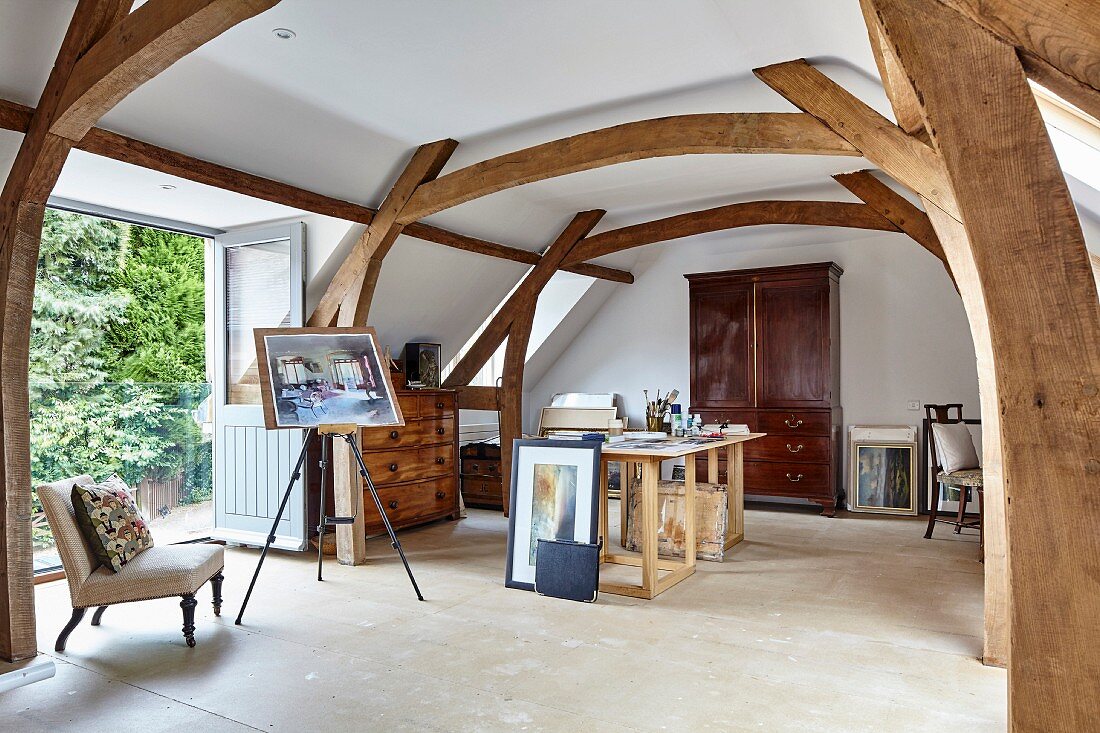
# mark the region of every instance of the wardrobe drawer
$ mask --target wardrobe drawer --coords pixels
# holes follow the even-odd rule
[[[407,421],[406,425],[402,427],[368,429],[361,431],[361,446],[364,452],[428,444],[451,443],[454,437],[454,418],[439,418]]]
[[[810,463],[824,463],[830,461],[831,451],[831,442],[829,437],[790,435],[769,435],[746,442],[744,450],[746,460]]]
[[[407,525],[422,519],[445,515],[455,511],[457,496],[455,479],[447,478],[389,487],[379,487],[377,491],[388,518],[393,525]],[[384,527],[369,491],[364,491],[364,502],[363,506],[365,527],[368,533],[384,532]]]
[[[759,432],[771,434],[830,435],[831,429],[831,414],[827,411],[817,412],[799,411],[758,411]]]
[[[454,394],[441,393],[432,393],[430,394],[418,395],[418,402],[419,416],[423,418],[434,417],[453,417],[455,406],[455,398]]]
[[[829,464],[806,464],[761,462],[753,461],[744,464],[744,479],[745,493],[793,495],[831,493],[830,470]]]
[[[446,476],[453,473],[455,465],[453,445],[443,444],[437,446],[380,452],[363,453],[364,461],[372,478],[377,486],[418,480],[431,477]]]

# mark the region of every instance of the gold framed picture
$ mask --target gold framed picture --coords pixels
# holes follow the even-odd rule
[[[404,420],[394,390],[388,369],[382,359],[375,330],[371,327],[255,329],[256,351],[266,429],[311,428],[326,424],[355,424],[362,427],[403,426]]]
[[[899,442],[877,441],[872,442],[852,441],[850,449],[850,477],[848,491],[848,507],[850,511],[912,515],[916,515],[918,511],[915,486],[917,442]]]

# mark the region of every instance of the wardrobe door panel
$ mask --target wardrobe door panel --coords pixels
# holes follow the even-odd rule
[[[755,389],[753,347],[753,287],[751,283],[727,286],[719,292],[694,292],[691,299],[691,399],[693,407],[711,408],[750,407],[754,405]]]
[[[757,283],[756,299],[757,355],[759,380],[758,403],[759,407],[790,407],[829,406],[831,397],[829,281],[788,280]]]

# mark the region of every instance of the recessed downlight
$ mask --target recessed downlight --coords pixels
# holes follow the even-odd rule
[[[290,40],[295,38],[296,34],[293,30],[285,28],[276,28],[271,32],[275,37],[284,40]]]

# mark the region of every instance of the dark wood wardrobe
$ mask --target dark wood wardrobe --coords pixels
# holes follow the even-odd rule
[[[707,423],[745,423],[754,431],[768,434],[745,445],[744,490],[746,494],[804,498],[822,505],[824,515],[833,516],[842,484],[839,477],[842,415],[840,402],[839,279],[843,270],[833,262],[687,275],[690,295],[690,413],[701,414]],[[706,457],[697,459],[697,470],[706,476]],[[719,481],[725,482],[725,460],[719,464]]]

